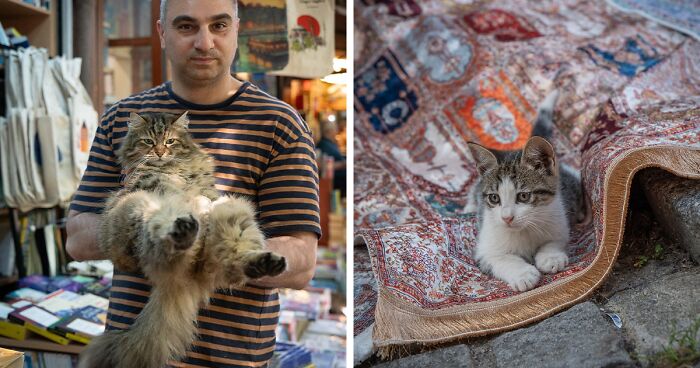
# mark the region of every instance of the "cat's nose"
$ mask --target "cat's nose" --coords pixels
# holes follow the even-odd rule
[[[512,225],[511,224],[514,219],[514,216],[510,216],[508,217],[502,217],[503,221],[507,223],[508,225]]]

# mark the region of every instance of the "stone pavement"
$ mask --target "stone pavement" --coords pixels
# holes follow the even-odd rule
[[[648,358],[668,343],[673,324],[679,330],[684,329],[700,317],[700,267],[697,262],[700,250],[700,233],[700,186],[695,182],[669,176],[657,170],[645,170],[635,179],[622,249],[611,274],[591,298],[537,324],[491,337],[465,341],[461,344],[440,348],[384,363],[374,356],[359,367],[375,366],[387,368],[412,367],[483,367],[490,368],[513,367],[650,367]],[[621,326],[617,327],[608,314],[620,316]],[[700,368],[700,360],[682,367]],[[662,222],[656,219],[655,215],[664,216]],[[700,332],[695,338],[700,341]]]

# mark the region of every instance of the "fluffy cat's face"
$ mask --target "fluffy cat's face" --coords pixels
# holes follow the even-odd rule
[[[152,166],[162,166],[171,162],[178,157],[190,152],[192,147],[192,142],[187,131],[189,121],[186,112],[179,116],[161,113],[140,115],[135,113],[131,113],[128,125],[129,129],[125,140],[118,153],[124,164],[146,164]]]
[[[477,167],[481,177],[481,194],[484,205],[484,216],[490,218],[492,223],[510,230],[519,230],[530,227],[542,227],[542,220],[554,215],[548,205],[553,202],[558,189],[558,172],[552,147],[545,139],[538,137],[532,137],[522,152],[500,154],[500,159],[492,152],[485,148],[476,144],[470,143],[469,147],[477,163]]]

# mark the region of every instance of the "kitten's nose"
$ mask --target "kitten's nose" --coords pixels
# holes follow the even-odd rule
[[[509,216],[511,217],[502,217],[503,221],[507,223],[508,225],[512,225],[511,224],[514,219],[514,216]]]

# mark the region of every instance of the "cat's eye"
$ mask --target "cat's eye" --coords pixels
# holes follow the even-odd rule
[[[171,138],[167,140],[166,143],[167,144],[173,144],[175,141],[176,140]]]
[[[524,203],[529,201],[531,197],[531,193],[529,192],[521,192],[517,194],[517,198],[518,202],[520,202]]]
[[[498,194],[489,194],[488,196],[488,200],[492,205],[496,205],[500,203],[500,198]]]
[[[151,139],[143,139],[143,142],[148,145],[153,145],[154,143],[155,142]]]

